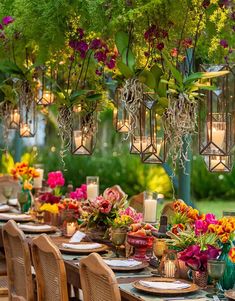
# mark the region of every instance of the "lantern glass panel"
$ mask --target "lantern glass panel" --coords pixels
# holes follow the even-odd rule
[[[74,107],[72,115],[72,127],[73,125],[72,132],[72,139],[71,143],[72,149],[72,153],[78,155],[91,155],[93,152],[95,147],[96,141],[97,123],[97,119],[96,112],[90,113],[84,113],[84,111],[80,105],[75,107]]]
[[[8,128],[10,129],[14,129],[18,130],[20,125],[20,114],[19,109],[13,109],[10,111],[9,122]]]
[[[199,150],[201,155],[218,155],[225,156],[230,154],[234,144],[234,121],[235,89],[235,65],[231,67],[226,65],[212,66],[206,65],[201,67],[203,71],[209,72],[214,71],[222,71],[226,70],[233,71],[228,74],[209,81],[210,83],[217,87],[215,91],[207,91],[203,100],[200,100],[199,111]]]
[[[114,110],[113,117],[114,126],[117,132],[123,133],[127,133],[129,132],[130,124],[130,119],[127,110],[126,110],[124,102],[122,102],[121,97],[121,89],[117,89],[115,94],[115,98],[116,106]]]
[[[20,128],[19,126],[20,133],[20,137],[34,137],[36,133],[36,105],[35,101],[32,101],[27,103],[23,102],[20,105]]]
[[[166,154],[165,146],[165,142],[164,131],[161,117],[156,113],[156,101],[149,94],[145,93],[144,98],[142,104],[142,122],[146,125],[142,129],[142,148],[141,157],[143,163],[150,163],[154,164],[161,163],[165,162],[165,152]]]
[[[205,156],[205,162],[209,171],[212,172],[231,172],[232,168],[232,160],[230,155],[228,156],[221,156],[215,155],[213,156]]]
[[[50,105],[54,102],[55,98],[55,97],[52,91],[53,91],[53,85],[52,81],[55,76],[52,71],[52,68],[50,68],[42,67],[42,68],[39,73],[39,76],[37,88],[37,104],[40,105],[46,106]]]

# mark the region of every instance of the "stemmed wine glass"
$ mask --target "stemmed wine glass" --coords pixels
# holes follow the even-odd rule
[[[23,208],[26,203],[27,203],[28,199],[28,195],[25,193],[20,192],[19,194],[18,192],[18,201],[20,205],[21,212],[23,212]]]
[[[115,247],[116,255],[116,257],[119,257],[119,253],[118,251],[119,247],[125,243],[126,235],[126,231],[122,231],[118,229],[114,229],[116,230],[111,230],[111,240]]]
[[[6,204],[9,205],[9,201],[13,192],[13,187],[9,186],[5,186],[4,188],[3,186],[3,190],[2,193],[4,197],[5,197],[7,201]]]
[[[217,287],[217,283],[224,273],[226,265],[225,261],[214,259],[216,260],[208,260],[207,266],[208,274],[212,279],[213,283],[213,291],[212,293],[207,295],[207,297],[213,297],[213,295],[215,295],[219,296],[219,294],[220,290]]]

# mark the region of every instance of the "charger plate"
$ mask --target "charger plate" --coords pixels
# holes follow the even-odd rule
[[[145,278],[144,281],[159,282],[174,282],[178,280],[179,282],[190,284],[190,287],[182,289],[175,289],[169,290],[163,289],[151,288],[144,286],[139,283],[139,280],[132,283],[133,287],[141,291],[142,291],[153,294],[175,295],[179,295],[191,293],[198,291],[200,288],[195,284],[185,280],[180,279],[164,278],[157,277],[154,277],[150,278]]]
[[[28,233],[50,233],[58,231],[56,227],[47,225],[47,228],[44,228],[43,230],[42,224],[20,224],[19,227],[23,232]],[[29,227],[32,226],[32,228]],[[37,228],[38,226],[38,230]],[[42,228],[40,228],[41,226]]]
[[[233,289],[225,291],[224,295],[228,298],[234,300],[235,300],[235,290]]]
[[[7,212],[9,212],[11,208],[10,206],[6,205],[0,205],[0,213]]]
[[[129,267],[117,266],[113,266],[110,264],[107,265],[114,271],[122,271],[124,272],[140,270],[145,268],[149,266],[148,262],[140,262],[139,265],[134,266],[130,267],[129,265]],[[109,260],[111,261],[112,260],[128,260],[125,258],[103,258]]]
[[[97,252],[97,253],[101,252],[105,252],[108,248],[109,247],[101,243],[101,247],[97,248],[87,249],[72,249],[63,247],[63,245],[61,244],[59,244],[58,247],[62,253],[73,254],[88,254],[93,252]],[[70,243],[68,244],[80,245],[89,244],[93,244],[90,242],[81,242],[79,243]]]

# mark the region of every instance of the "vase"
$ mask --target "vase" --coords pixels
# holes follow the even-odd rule
[[[220,279],[219,284],[223,290],[226,290],[231,289],[234,287],[235,283],[235,263],[232,263],[232,262],[229,258],[228,254],[230,250],[231,246],[230,243],[225,243],[222,248],[222,252],[219,258],[220,260],[224,260],[226,264],[226,265],[223,277]]]
[[[20,203],[21,212],[28,212],[29,208],[31,207],[33,198],[32,194],[30,190],[26,190],[22,189],[22,191],[18,193],[18,196],[17,194],[19,205]]]
[[[200,287],[202,288],[206,288],[207,286],[208,277],[208,273],[207,272],[197,271],[192,271],[192,275],[193,283],[194,283]]]
[[[133,256],[133,258],[139,261],[148,261],[149,259],[149,258],[146,253],[147,253],[147,249],[152,248],[153,245],[154,237],[150,236],[139,236],[128,234],[127,237],[127,241],[130,245],[134,247],[135,252]]]

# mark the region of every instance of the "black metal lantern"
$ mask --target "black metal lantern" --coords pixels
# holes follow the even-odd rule
[[[20,110],[17,108],[13,108],[10,110],[9,117],[9,121],[8,128],[11,129],[18,130],[20,126]]]
[[[114,126],[117,132],[124,133],[128,133],[130,129],[130,119],[124,103],[121,98],[122,95],[121,88],[117,88],[115,94],[115,105],[116,105],[113,112],[113,120]]]
[[[48,106],[52,104],[54,102],[55,98],[53,92],[53,82],[52,82],[54,77],[52,68],[47,68],[44,66],[42,67],[41,67],[39,72],[38,73],[38,83],[36,88],[37,94],[37,104],[39,105]]]
[[[161,163],[165,162],[166,157],[165,137],[162,122],[162,120],[156,111],[156,106],[157,102],[153,99],[149,93],[144,93],[142,102],[140,103],[139,113],[137,117],[138,120],[137,125],[131,138],[131,142],[130,153],[135,154],[140,154],[143,163],[150,163],[154,164]]]
[[[207,166],[207,169],[211,172],[231,172],[232,168],[232,160],[231,155],[225,156],[219,156],[216,155],[212,156],[205,156],[205,162]]]
[[[19,100],[20,120],[20,124],[19,131],[20,137],[28,138],[33,137],[35,136],[36,132],[36,103],[34,99],[34,94],[28,81],[23,81],[20,85],[19,96]]]
[[[214,155],[227,156],[231,153],[235,140],[234,114],[235,108],[235,66],[222,65],[216,66],[205,65],[201,67],[203,71],[209,72],[216,71],[222,71],[229,70],[230,73],[212,80],[210,84],[218,87],[213,91],[207,91],[203,100],[200,100],[199,111],[199,152],[203,155]]]
[[[82,105],[78,105],[73,107],[72,118],[72,129],[71,146],[71,150],[72,154],[79,155],[92,155],[95,147],[96,141],[96,135],[98,126],[97,121],[97,114],[95,109],[88,112],[84,109]]]

